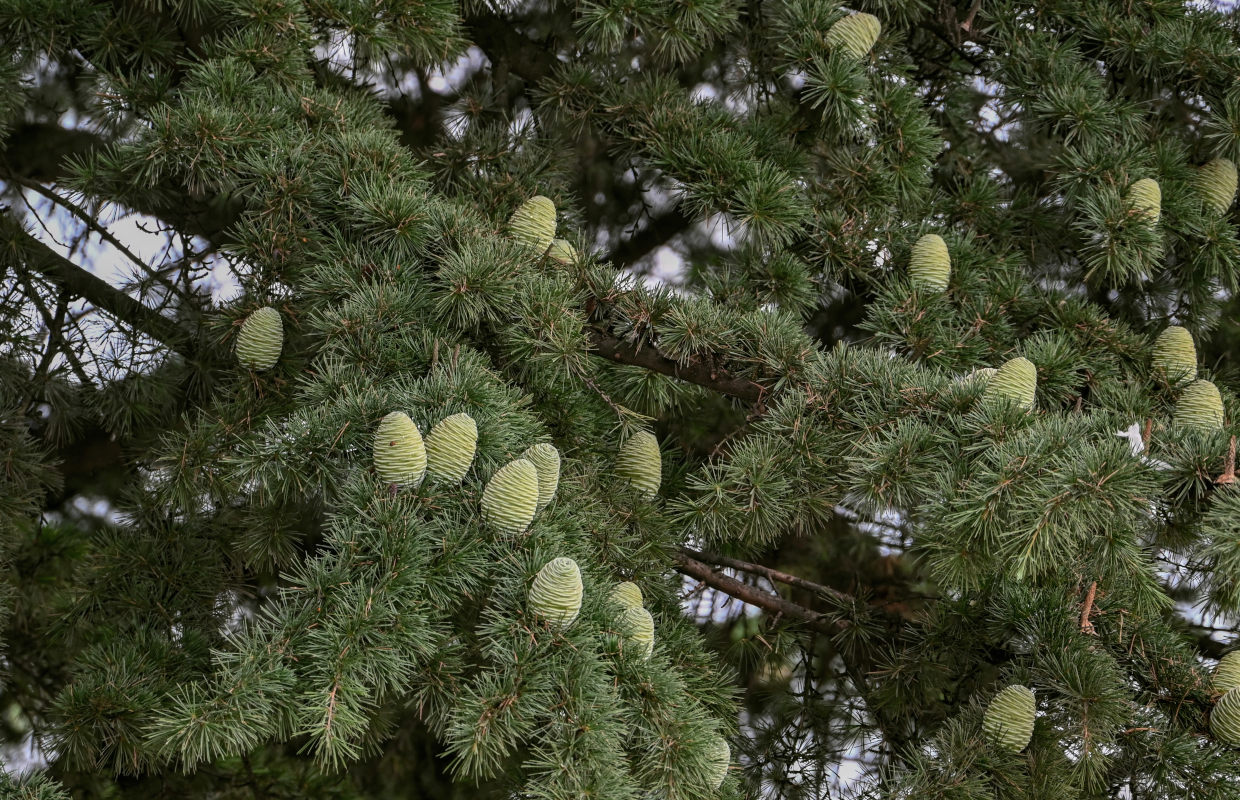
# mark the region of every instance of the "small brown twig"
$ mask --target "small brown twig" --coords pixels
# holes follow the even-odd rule
[[[1097,582],[1095,581],[1090,584],[1083,606],[1080,621],[1080,629],[1082,633],[1095,636],[1096,632],[1090,618],[1095,600],[1097,587]]]
[[[1215,480],[1215,485],[1228,485],[1235,482],[1236,436],[1233,435],[1230,439],[1228,452],[1223,473]]]

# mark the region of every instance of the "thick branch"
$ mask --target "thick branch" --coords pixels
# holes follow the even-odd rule
[[[629,266],[691,227],[694,221],[691,217],[685,215],[677,206],[667,213],[650,219],[646,225],[631,236],[619,242],[607,258],[619,267]]]
[[[716,391],[752,403],[760,402],[767,388],[747,378],[734,376],[707,363],[696,359],[684,365],[665,356],[648,343],[642,348],[592,326],[589,330],[595,354],[615,362],[638,366]]]
[[[851,603],[854,599],[844,592],[762,565],[731,558],[726,556],[703,553],[686,548],[680,552],[689,557],[710,564],[727,567],[767,578],[770,581],[800,588],[829,599],[840,602]]]

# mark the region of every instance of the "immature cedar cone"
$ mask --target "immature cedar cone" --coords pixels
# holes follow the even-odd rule
[[[988,385],[990,380],[999,371],[995,368],[985,367],[975,369],[969,373],[956,379],[956,383],[967,384],[980,384],[984,387]]]
[[[826,41],[828,48],[844,52],[857,59],[863,59],[874,45],[881,31],[881,22],[874,16],[867,13],[855,13],[838,20],[826,33]]]
[[[566,627],[574,621],[579,613],[583,597],[583,586],[579,567],[572,558],[558,557],[544,565],[536,575],[528,595],[529,608],[536,615],[560,627]]]
[[[988,401],[1006,398],[1027,409],[1031,409],[1034,404],[1037,381],[1036,367],[1028,360],[1022,357],[1016,357],[1003,364],[989,380],[982,397]]]
[[[616,473],[627,479],[642,493],[650,497],[657,496],[661,482],[661,457],[657,440],[654,435],[646,431],[639,431],[630,437],[621,447],[616,460]]]
[[[994,696],[985,713],[982,726],[984,735],[991,744],[1018,753],[1027,746],[1032,736],[1036,715],[1036,705],[1033,691],[1023,685],[1012,685],[1003,689]]]
[[[1139,213],[1143,218],[1152,223],[1159,222],[1161,211],[1161,192],[1160,187],[1156,180],[1149,178],[1143,178],[1130,185],[1126,193],[1126,200],[1129,206]]]
[[[554,238],[556,227],[556,210],[553,202],[545,196],[538,195],[527,200],[512,215],[508,224],[509,233],[518,241],[534,250],[540,255],[546,251]]]
[[[720,786],[727,775],[731,759],[730,748],[725,739],[715,733],[707,744],[706,749],[706,758],[708,766],[708,784],[712,790],[716,789]]]
[[[539,488],[537,469],[531,462],[525,459],[515,459],[496,472],[484,489],[481,501],[482,514],[485,521],[497,531],[504,534],[519,534],[527,528],[536,514]]]
[[[616,603],[625,607],[642,607],[644,602],[642,592],[636,584],[626,581],[620,583],[615,586],[610,594],[610,598]]]
[[[1198,168],[1196,179],[1197,188],[1206,204],[1220,213],[1224,213],[1230,208],[1237,189],[1237,169],[1233,162],[1224,158],[1217,158]]]
[[[636,650],[644,659],[648,659],[652,653],[654,642],[654,621],[649,612],[640,606],[626,606],[620,618],[619,627],[627,642],[635,646]]]
[[[431,479],[447,483],[459,483],[468,471],[474,459],[478,434],[476,421],[466,413],[458,413],[441,420],[430,432],[426,438],[427,468]]]
[[[262,307],[251,313],[243,323],[236,342],[235,351],[239,361],[246,367],[260,371],[269,369],[276,363],[281,353],[283,340],[282,321],[279,312],[270,307]]]
[[[536,509],[536,514],[548,505],[556,493],[560,476],[561,459],[558,451],[552,444],[540,443],[531,447],[524,452],[521,457],[531,462],[536,467],[538,486],[538,499]]]
[[[1240,747],[1240,688],[1234,688],[1227,691],[1218,701],[1211,712],[1210,721],[1211,730],[1218,741],[1233,747]]]
[[[911,281],[914,287],[935,291],[944,291],[948,287],[951,271],[951,263],[947,246],[942,237],[936,234],[928,234],[919,238],[912,248],[908,272]]]
[[[548,257],[562,264],[570,264],[575,262],[578,257],[578,253],[576,249],[569,241],[562,239],[554,239],[551,244],[547,252]]]
[[[1214,384],[1206,380],[1195,380],[1183,390],[1175,409],[1174,422],[1177,426],[1192,427],[1212,430],[1222,428],[1224,424],[1224,412],[1220,393]]]
[[[1161,332],[1154,343],[1152,355],[1152,365],[1155,371],[1160,373],[1173,383],[1196,378],[1197,358],[1194,344],[1191,334],[1181,326],[1169,326]]]
[[[1240,650],[1234,650],[1222,656],[1213,673],[1212,684],[1215,691],[1226,692],[1240,685]]]
[[[426,471],[427,457],[423,441],[417,426],[404,412],[390,412],[380,421],[375,434],[373,452],[375,469],[382,482],[401,486],[416,486],[421,483]]]

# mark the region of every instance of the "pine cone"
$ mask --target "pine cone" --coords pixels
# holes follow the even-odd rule
[[[397,411],[388,414],[380,422],[375,434],[373,449],[375,470],[382,482],[401,486],[416,486],[421,483],[426,471],[427,457],[423,441],[417,426],[405,413]]]
[[[992,401],[1002,398],[1008,399],[1027,409],[1032,409],[1035,400],[1037,380],[1036,367],[1024,357],[1016,357],[1003,364],[989,380],[983,395],[984,400]]]
[[[927,234],[919,239],[912,248],[908,272],[911,281],[914,287],[935,291],[944,291],[948,287],[951,271],[951,262],[946,242],[938,234]]]
[[[1224,158],[1217,158],[1200,167],[1197,172],[1196,181],[1197,188],[1206,204],[1219,213],[1224,213],[1230,208],[1237,190],[1237,170],[1233,162]]]
[[[1161,211],[1161,190],[1157,181],[1149,178],[1143,178],[1130,185],[1126,193],[1126,200],[1128,205],[1139,213],[1145,219],[1152,223],[1159,222]]]
[[[708,784],[712,790],[718,789],[727,775],[731,760],[730,747],[722,736],[715,734],[707,744],[706,753]]]
[[[526,200],[512,215],[508,224],[509,232],[513,238],[534,250],[540,255],[546,252],[554,238],[556,227],[556,210],[553,202],[547,197],[539,195]]]
[[[620,619],[619,627],[627,642],[631,643],[641,655],[643,659],[648,659],[653,652],[654,640],[654,621],[649,612],[640,606],[627,606],[624,610]]]
[[[548,257],[562,264],[570,264],[575,263],[578,258],[578,252],[574,246],[568,241],[564,239],[554,239],[551,244],[547,252]]]
[[[1212,680],[1212,685],[1215,690],[1221,692],[1226,692],[1240,685],[1240,650],[1234,650],[1223,655],[1213,673]]]
[[[1154,370],[1165,376],[1168,381],[1175,383],[1196,378],[1197,357],[1192,336],[1187,330],[1179,326],[1169,326],[1160,333],[1153,346],[1152,363]]]
[[[982,726],[984,735],[992,745],[1014,752],[1019,752],[1027,746],[1032,736],[1036,715],[1036,704],[1033,691],[1022,685],[1012,685],[1001,690],[992,699],[985,713]]]
[[[538,475],[535,465],[525,459],[516,459],[499,470],[486,485],[480,502],[484,520],[496,530],[504,534],[519,534],[525,530],[536,515],[539,490]]]
[[[271,368],[277,361],[281,353],[283,341],[282,320],[279,312],[270,307],[262,307],[251,313],[243,323],[236,342],[235,351],[239,362],[249,368],[261,371]]]
[[[881,24],[877,17],[867,13],[854,13],[836,22],[826,33],[826,45],[832,50],[840,50],[857,59],[863,59],[873,47],[881,31]]]
[[[583,597],[583,586],[579,567],[572,558],[558,557],[550,561],[537,573],[528,595],[529,609],[537,616],[547,620],[557,627],[567,627],[578,617]]]
[[[1217,740],[1232,747],[1240,747],[1240,688],[1234,688],[1227,691],[1218,701],[1211,712],[1210,721],[1211,730]]]
[[[615,586],[610,594],[612,601],[623,607],[643,607],[644,599],[640,588],[634,583],[626,581],[620,583]]]
[[[459,483],[467,473],[474,459],[478,434],[476,422],[469,414],[459,413],[442,420],[431,430],[426,439],[427,470],[433,480],[449,483]]]
[[[557,490],[560,477],[561,461],[558,450],[552,444],[540,443],[531,447],[524,452],[521,457],[531,462],[536,467],[538,486],[538,499],[536,509],[537,514],[551,502]]]
[[[657,496],[661,482],[661,457],[657,440],[654,435],[646,431],[640,431],[632,435],[623,445],[618,453],[615,470],[620,476],[627,479],[642,493],[650,497]]]
[[[1174,422],[1177,426],[1192,427],[1213,430],[1222,428],[1224,424],[1224,411],[1220,394],[1216,386],[1208,380],[1196,380],[1188,385],[1181,394],[1175,410]]]

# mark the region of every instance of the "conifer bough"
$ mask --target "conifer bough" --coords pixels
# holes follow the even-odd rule
[[[610,594],[611,599],[619,605],[626,607],[643,607],[644,599],[641,590],[635,583],[627,581],[619,583],[615,586]]]
[[[523,458],[514,460],[496,472],[485,487],[481,501],[481,507],[484,520],[500,534],[518,534],[526,530],[536,514],[539,492],[538,469],[528,460]]]
[[[1143,178],[1130,185],[1126,194],[1127,203],[1145,219],[1152,223],[1158,222],[1161,214],[1161,190],[1157,181],[1149,178]]]
[[[1210,728],[1216,739],[1225,744],[1232,747],[1240,747],[1240,688],[1232,688],[1225,692],[1213,708],[1210,719]]]
[[[566,557],[556,557],[543,566],[536,575],[528,595],[529,608],[537,616],[559,627],[567,627],[577,618],[582,604],[584,590],[579,566],[573,559]]]
[[[1200,167],[1197,173],[1197,187],[1203,199],[1208,206],[1220,213],[1224,213],[1230,208],[1237,190],[1237,168],[1233,162],[1224,158],[1217,158]]]
[[[935,291],[943,291],[948,287],[951,271],[950,255],[945,241],[938,234],[928,234],[917,240],[912,249],[909,266],[909,277],[914,287]]]
[[[877,17],[867,13],[855,13],[838,20],[826,33],[826,41],[829,49],[842,51],[857,59],[864,58],[874,46],[881,32],[881,24]]]
[[[521,457],[532,463],[536,469],[538,485],[538,495],[536,509],[536,514],[549,504],[557,491],[561,467],[561,459],[558,451],[553,445],[546,443],[540,443],[531,447],[524,452]]]
[[[427,472],[433,480],[449,483],[459,483],[467,473],[474,459],[478,434],[476,422],[469,414],[459,413],[448,417],[436,424],[426,438]]]
[[[406,413],[397,411],[389,413],[380,422],[375,434],[373,450],[375,469],[381,481],[399,486],[416,486],[421,483],[426,471],[427,459],[425,448],[419,429]]]
[[[993,745],[1014,752],[1019,752],[1027,746],[1032,736],[1036,717],[1036,702],[1032,690],[1022,685],[1013,685],[1005,688],[996,694],[988,706],[983,719],[982,729],[985,737]]]
[[[1174,421],[1177,426],[1214,430],[1222,428],[1224,424],[1224,411],[1219,390],[1212,382],[1205,380],[1196,380],[1184,389],[1176,406]]]
[[[716,733],[707,744],[706,753],[708,784],[711,789],[717,789],[723,782],[727,775],[731,760],[731,752],[727,741]]]
[[[510,217],[508,225],[509,232],[513,238],[540,254],[546,252],[553,241],[556,229],[556,209],[554,203],[547,197],[538,195],[524,202]]]
[[[1215,669],[1212,678],[1212,685],[1215,691],[1226,692],[1240,685],[1240,650],[1234,650],[1223,655]]]
[[[260,371],[269,369],[277,362],[282,350],[283,339],[282,320],[278,311],[270,307],[262,307],[251,313],[243,323],[236,342],[235,350],[238,360],[246,367]]]
[[[631,436],[621,447],[616,460],[616,473],[630,481],[637,490],[649,497],[657,496],[661,483],[661,457],[657,440],[654,435],[647,431],[639,431]]]
[[[1009,400],[1026,409],[1031,409],[1035,401],[1037,381],[1036,367],[1028,360],[1023,357],[1016,357],[1003,364],[989,379],[983,398],[990,402],[1004,399]]]
[[[1185,328],[1178,326],[1169,326],[1160,333],[1154,344],[1152,358],[1152,367],[1173,383],[1196,377],[1197,363],[1197,355],[1192,336]]]
[[[620,628],[626,640],[634,646],[643,659],[648,659],[653,652],[654,640],[654,620],[648,611],[640,606],[630,606],[625,607],[620,619]]]

